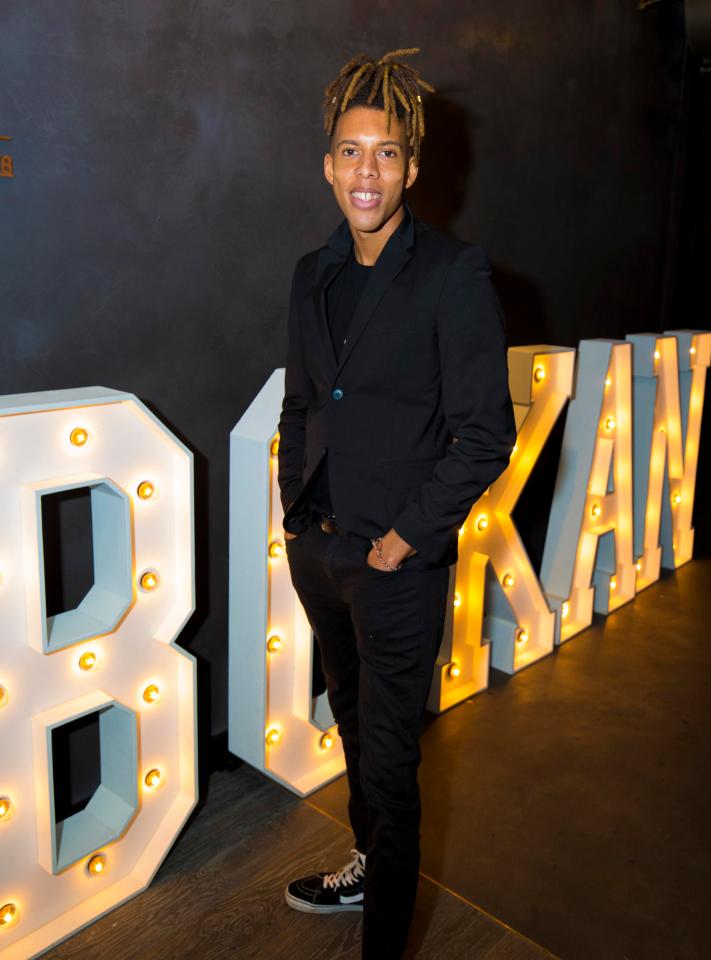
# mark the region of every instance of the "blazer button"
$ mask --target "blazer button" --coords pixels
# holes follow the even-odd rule
[[[332,398],[336,400],[340,400],[344,396],[343,391],[339,388],[337,388],[332,391]]]

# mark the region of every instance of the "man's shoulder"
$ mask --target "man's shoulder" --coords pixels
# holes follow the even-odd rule
[[[423,266],[428,261],[441,267],[449,268],[454,262],[460,258],[475,262],[480,259],[486,260],[486,254],[483,247],[466,242],[443,232],[431,225],[415,218],[415,241],[414,248],[416,257],[423,260]]]

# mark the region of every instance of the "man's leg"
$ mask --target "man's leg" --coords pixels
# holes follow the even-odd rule
[[[286,540],[292,585],[304,608],[312,630],[318,640],[322,666],[326,681],[328,700],[343,743],[349,784],[349,815],[358,851],[366,854],[368,821],[367,804],[360,780],[360,752],[358,718],[359,672],[360,665],[349,605],[341,596],[340,582],[331,575],[333,558],[339,547],[337,536],[323,532],[316,523],[296,539]]]
[[[369,814],[364,903],[363,956],[367,960],[399,960],[405,947],[415,902],[419,865],[420,794],[416,775],[421,757],[419,741],[432,672],[442,638],[449,581],[449,568],[422,569],[406,563],[399,572],[384,572],[368,567],[353,593],[351,612],[354,622],[360,660],[359,709],[361,780],[367,799]]]

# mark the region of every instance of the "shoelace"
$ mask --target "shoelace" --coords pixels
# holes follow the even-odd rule
[[[349,850],[353,856],[353,860],[338,871],[330,874],[326,874],[323,879],[323,887],[327,888],[331,887],[335,888],[340,885],[350,885],[361,879],[364,875],[365,855],[361,854],[355,849]]]

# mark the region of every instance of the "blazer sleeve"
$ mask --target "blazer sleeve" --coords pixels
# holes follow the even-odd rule
[[[301,260],[295,269],[292,284],[288,317],[288,344],[285,377],[285,390],[279,422],[278,472],[277,476],[284,513],[292,501],[297,497],[303,486],[302,472],[305,449],[305,431],[308,406],[313,393],[313,385],[305,367],[297,305],[297,281]]]
[[[492,283],[490,266],[485,251],[480,246],[467,246],[453,261],[444,284],[438,309],[437,326],[440,358],[441,394],[444,416],[453,437],[445,455],[436,465],[431,477],[420,487],[417,497],[410,501],[393,523],[395,531],[426,559],[435,562],[441,558],[476,501],[507,467],[516,437],[516,427],[508,383],[507,344],[503,313]]]

